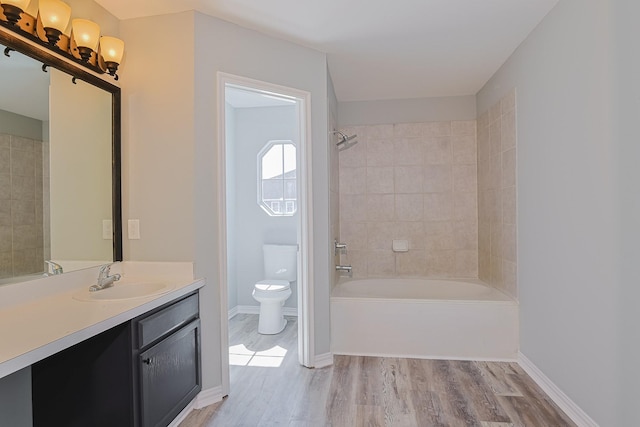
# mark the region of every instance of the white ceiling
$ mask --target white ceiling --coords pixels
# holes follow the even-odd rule
[[[210,15],[327,53],[329,68],[339,101],[377,100],[470,95],[476,94],[516,48],[555,5],[557,0],[287,0],[95,0],[121,20],[177,12],[194,9]]]

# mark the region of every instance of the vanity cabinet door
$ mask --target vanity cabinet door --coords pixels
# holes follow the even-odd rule
[[[200,378],[200,320],[195,320],[140,354],[138,363],[140,382],[140,414],[143,427],[167,426],[198,393],[201,389]]]

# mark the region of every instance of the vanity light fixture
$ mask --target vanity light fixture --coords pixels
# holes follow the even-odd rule
[[[97,50],[100,34],[100,29],[99,25],[92,21],[84,19],[72,19],[72,31],[74,39],[83,62],[89,62],[93,53]]]
[[[11,25],[15,25],[21,18],[21,14],[25,11],[29,4],[31,0],[2,0],[0,3],[2,7],[4,14]]]
[[[118,38],[107,36],[100,37],[100,50],[105,62],[105,66],[109,75],[114,76],[117,81],[118,77],[116,73],[123,56],[124,50],[124,42]]]
[[[56,46],[62,34],[65,30],[67,28],[71,13],[71,8],[65,3],[59,0],[39,0],[39,15],[47,38],[51,46]]]
[[[118,38],[107,36],[100,37],[100,28],[98,24],[86,19],[73,19],[71,26],[71,36],[67,36],[72,7],[60,0],[39,0],[37,19],[25,11],[31,0],[0,0],[1,11],[0,18],[0,27],[18,34],[71,60],[99,74],[106,73],[118,80],[117,70],[122,61],[124,50],[124,42]],[[5,49],[5,55],[9,56],[9,49]]]

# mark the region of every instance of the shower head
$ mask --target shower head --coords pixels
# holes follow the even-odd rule
[[[338,145],[340,145],[350,141],[357,137],[357,136],[355,133],[354,135],[348,136],[347,137],[343,136],[341,141],[338,142]]]
[[[331,133],[339,135],[340,139],[336,144],[339,147],[344,144],[350,141],[351,141],[357,137],[357,135],[355,134],[348,136],[341,132],[336,130],[335,130]],[[354,144],[358,142],[356,141],[355,140]]]

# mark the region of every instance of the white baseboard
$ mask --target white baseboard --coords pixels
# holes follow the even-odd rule
[[[326,354],[316,355],[314,359],[314,368],[322,368],[333,365],[333,353],[324,353]]]
[[[203,390],[196,396],[194,408],[197,409],[201,409],[212,404],[222,401],[224,396],[222,390],[222,386],[218,386],[207,390]]]
[[[230,309],[228,313],[229,319],[233,317],[238,314],[259,314],[260,306],[238,305]],[[287,316],[298,316],[298,312],[297,308],[291,307],[283,307],[283,314]]]
[[[229,321],[231,319],[238,314],[238,306],[236,306],[230,309],[229,309],[228,313],[228,317]]]
[[[169,427],[178,427],[182,421],[184,421],[191,412],[196,409],[201,409],[214,403],[221,401],[223,397],[222,392],[222,387],[221,386],[210,389],[203,390],[188,404],[168,426]]]
[[[195,399],[187,405],[178,415],[168,426],[169,427],[178,427],[182,421],[184,421],[189,414],[194,408],[194,405]]]
[[[283,310],[283,314],[287,316],[291,316],[296,317],[298,316],[298,312],[297,308],[289,307],[284,307]]]
[[[259,314],[259,306],[238,305],[237,307],[236,305],[237,313],[238,314]]]
[[[342,356],[358,356],[382,358],[395,358],[412,359],[435,360],[462,361],[496,362],[515,363],[519,362],[516,357],[512,358],[480,357],[471,356],[469,357],[464,357],[445,355],[414,354],[406,353],[391,353],[369,352],[353,352],[335,351],[331,354]]]
[[[523,354],[519,351],[518,363],[523,369],[562,410],[566,413],[569,418],[576,423],[578,427],[599,427],[597,423],[591,418],[557,386],[536,366]]]

